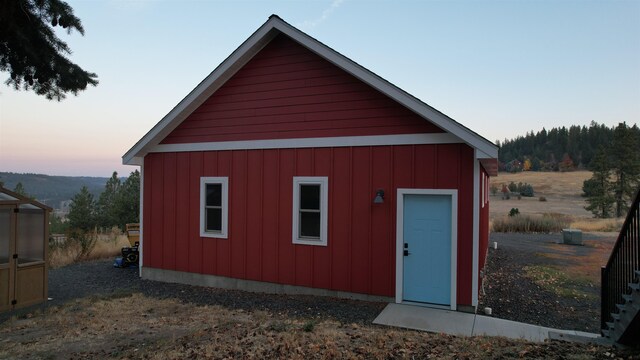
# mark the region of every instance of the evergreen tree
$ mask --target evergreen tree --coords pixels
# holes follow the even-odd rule
[[[51,234],[64,234],[68,230],[69,224],[68,222],[64,221],[63,220],[60,216],[56,215],[56,213],[51,213],[50,218],[50,224],[49,229]]]
[[[601,145],[590,165],[590,169],[593,173],[592,178],[584,181],[583,186],[583,191],[587,199],[588,206],[585,209],[592,212],[595,217],[604,218],[610,218],[612,206],[614,202],[614,198],[611,193],[612,186],[610,180],[611,169],[609,160],[605,148]]]
[[[107,180],[104,191],[101,193],[97,202],[97,217],[98,225],[104,227],[110,227],[119,224],[117,204],[121,187],[121,183],[117,173],[114,171],[111,178]]]
[[[27,194],[25,189],[22,183],[20,182],[18,182],[15,187],[13,191],[18,194],[27,197],[29,197],[29,195]]]
[[[65,29],[69,35],[73,29],[84,35],[84,30],[79,19],[73,14],[73,10],[66,2],[59,0],[2,0],[0,4],[0,71],[9,72],[10,76],[6,83],[16,89],[33,90],[36,94],[60,101],[69,92],[75,95],[80,91],[85,90],[88,85],[97,86],[97,74],[88,72],[70,61],[66,56],[71,54],[71,49],[55,34],[54,27],[59,26]]]
[[[69,226],[74,229],[78,229],[86,232],[96,227],[96,214],[95,203],[92,195],[86,186],[83,186],[79,193],[73,196],[68,217]]]
[[[139,222],[140,204],[140,172],[137,170],[132,172],[121,187],[117,199],[116,207],[118,220],[117,225],[123,229],[127,223],[134,223]]]
[[[635,193],[640,182],[640,140],[633,128],[629,128],[625,123],[620,123],[614,130],[610,149],[612,170],[615,178],[613,185],[613,189],[615,201],[615,216],[620,217],[625,216],[628,209],[629,203]]]

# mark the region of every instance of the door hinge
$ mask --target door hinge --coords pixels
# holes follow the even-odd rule
[[[13,256],[13,259],[17,259],[18,258],[18,254],[13,254],[12,258]]]
[[[16,305],[17,304],[17,300],[15,299],[11,301],[12,306],[13,305]]]
[[[19,213],[20,209],[18,208],[14,208],[13,211],[15,213]]]

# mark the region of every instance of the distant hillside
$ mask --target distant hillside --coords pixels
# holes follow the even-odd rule
[[[543,129],[536,133],[532,131],[524,136],[520,136],[510,140],[505,139],[503,143],[497,142],[500,147],[499,154],[499,170],[514,171],[522,170],[525,166],[530,168],[523,170],[536,170],[552,171],[578,169],[587,169],[594,155],[600,146],[609,147],[612,140],[615,127],[610,128],[603,124],[599,124],[592,121],[589,127],[585,126],[577,126],[554,128],[549,130]],[[626,125],[626,130],[632,133],[640,143],[640,130],[637,125]],[[640,144],[635,149],[640,148]]]
[[[100,177],[82,177],[60,176],[52,176],[40,174],[23,174],[7,172],[0,172],[0,182],[4,182],[4,187],[12,191],[19,182],[21,182],[26,192],[41,202],[58,210],[62,201],[70,200],[83,186],[87,186],[90,192],[97,198],[104,188],[108,178]]]

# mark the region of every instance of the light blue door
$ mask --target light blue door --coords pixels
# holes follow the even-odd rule
[[[451,233],[452,220],[451,215],[452,197],[448,195],[413,195],[404,194],[403,223],[404,250],[403,259],[403,299],[407,301],[446,305],[451,305],[451,248],[452,244]]]

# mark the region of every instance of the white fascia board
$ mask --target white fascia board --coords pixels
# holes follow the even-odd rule
[[[275,149],[292,148],[350,147],[357,146],[411,145],[420,144],[444,144],[461,143],[460,139],[449,133],[424,133],[422,134],[382,135],[372,136],[354,136],[334,137],[312,138],[300,138],[265,140],[257,140],[214,142],[175,144],[159,144],[149,150],[156,153],[168,152],[212,151],[233,150]]]
[[[214,93],[256,54],[278,34],[270,30],[274,27],[270,24],[277,18],[272,17],[255,32],[215,69],[197,86],[123,156],[123,164],[133,165],[133,158],[143,156],[149,152],[149,147],[156,145],[172,131],[185,119]]]
[[[497,146],[445,115],[423,102],[414,97],[370,71],[306,34],[285,22],[281,20],[274,26],[288,36],[322,57],[380,91],[411,110],[432,122],[439,127],[457,136],[466,143],[486,154],[490,155],[494,153],[497,158]]]
[[[453,134],[466,143],[491,157],[494,152],[497,159],[497,147],[487,140],[421,101],[351,60],[275,16],[271,16],[268,20],[225,60],[188,95],[123,156],[123,164],[131,164],[132,159],[137,156],[143,156],[147,153],[173,130],[255,55],[280,32],[288,36],[303,46],[363,81],[444,130]]]
[[[498,149],[497,147],[492,151],[488,153],[484,152],[477,148],[476,149],[476,159],[497,159],[498,157]]]

